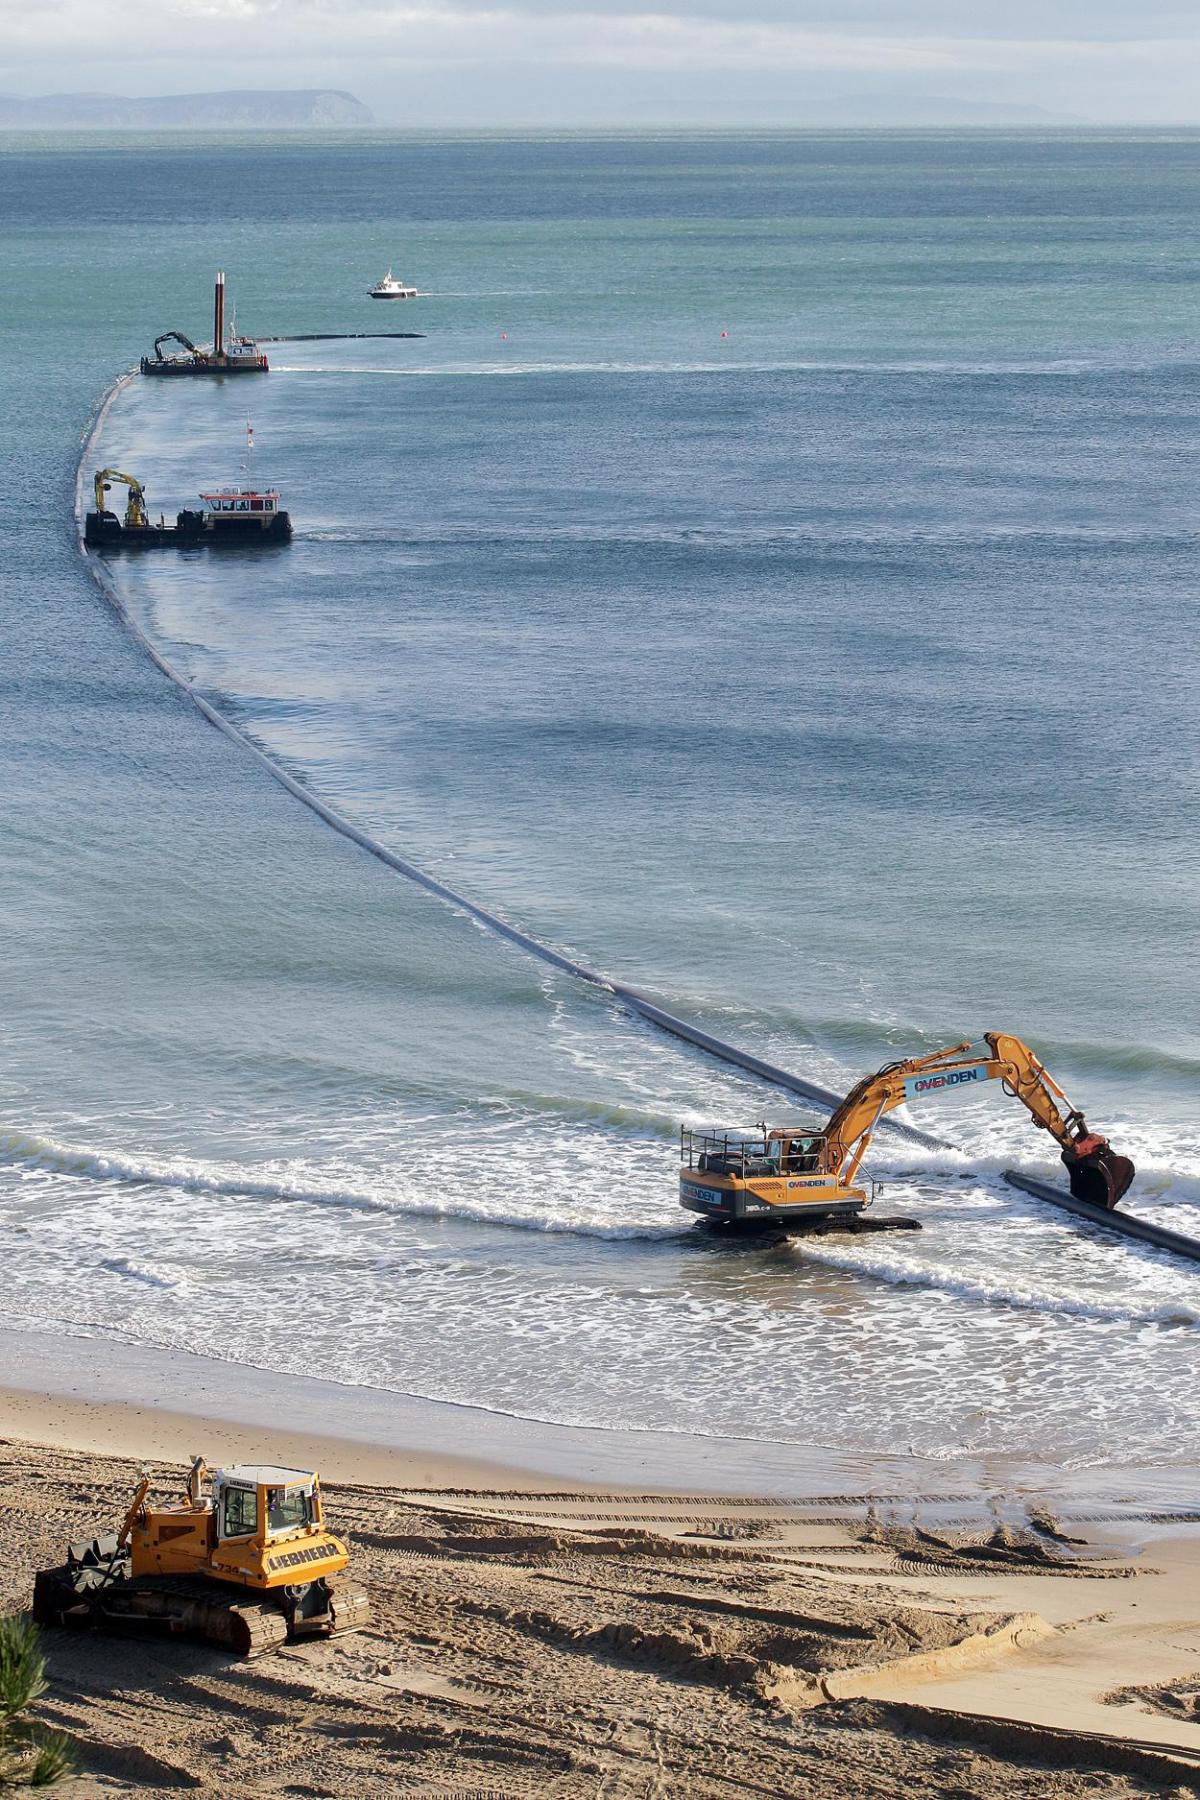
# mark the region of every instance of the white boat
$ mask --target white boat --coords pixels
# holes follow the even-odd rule
[[[418,290],[393,276],[392,270],[389,265],[386,275],[368,292],[371,298],[385,300],[406,300],[418,297]]]

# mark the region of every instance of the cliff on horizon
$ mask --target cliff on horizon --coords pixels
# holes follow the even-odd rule
[[[135,98],[97,94],[68,94],[34,97],[0,96],[0,128],[59,129],[287,129],[371,125],[373,114],[353,94],[338,90],[248,90]]]

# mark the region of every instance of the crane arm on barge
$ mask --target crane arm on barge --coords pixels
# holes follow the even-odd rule
[[[164,361],[162,345],[173,340],[184,347],[198,362],[207,362],[207,356],[184,334],[177,330],[170,330],[157,337],[154,341],[154,354],[157,361]]]
[[[145,509],[144,489],[137,479],[114,468],[106,468],[96,472],[94,479],[95,507],[96,514],[102,517],[106,514],[105,496],[113,482],[123,483],[130,490],[124,520],[125,529],[142,529],[147,527],[148,521]]]

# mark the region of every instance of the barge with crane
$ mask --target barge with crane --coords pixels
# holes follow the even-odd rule
[[[201,493],[202,508],[182,508],[170,524],[162,514],[154,524],[147,513],[144,487],[135,477],[110,467],[97,471],[94,477],[95,506],[85,518],[84,543],[87,548],[106,551],[121,548],[190,547],[208,545],[262,547],[288,541],[292,534],[290,515],[281,508],[278,489],[226,484]],[[114,483],[124,484],[129,492],[123,518],[107,507],[105,498]]]
[[[225,271],[218,271],[215,277],[213,339],[211,348],[200,347],[179,330],[168,330],[155,339],[153,355],[141,358],[140,369],[144,376],[159,378],[216,376],[268,372],[269,360],[255,340],[237,333],[235,314],[227,332],[225,314]],[[163,347],[172,341],[182,346],[183,354],[165,355]]]

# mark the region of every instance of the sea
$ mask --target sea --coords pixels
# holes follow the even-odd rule
[[[865,1164],[883,1210],[920,1219],[920,1233],[729,1243],[677,1205],[678,1127],[820,1119],[820,1110],[711,1059],[417,885],[332,830],[166,680],[89,576],[74,539],[75,468],[96,406],[164,330],[211,336],[211,279],[223,267],[239,330],[270,340],[268,376],[125,385],[106,414],[94,460],[135,475],[167,518],[219,479],[276,483],[296,526],[286,548],[111,558],[118,596],[158,652],[281,770],[379,844],[535,937],[758,1056],[840,1092],[881,1063],[1006,1030],[1027,1039],[1090,1121],[1138,1164],[1128,1210],[1200,1236],[1200,657],[1198,653],[1200,134],[1186,131],[456,134],[0,136],[0,406],[5,489],[0,631],[0,1246],[6,1326],[75,1343],[81,1367],[116,1342],[552,1422],[879,1453],[1030,1455],[1078,1468],[1199,1459],[1200,1268],[1092,1229],[1005,1184],[1004,1168],[1055,1176],[1054,1145],[998,1087],[915,1105],[906,1117],[953,1149],[879,1132]],[[384,307],[366,294],[389,263],[422,297]]]

